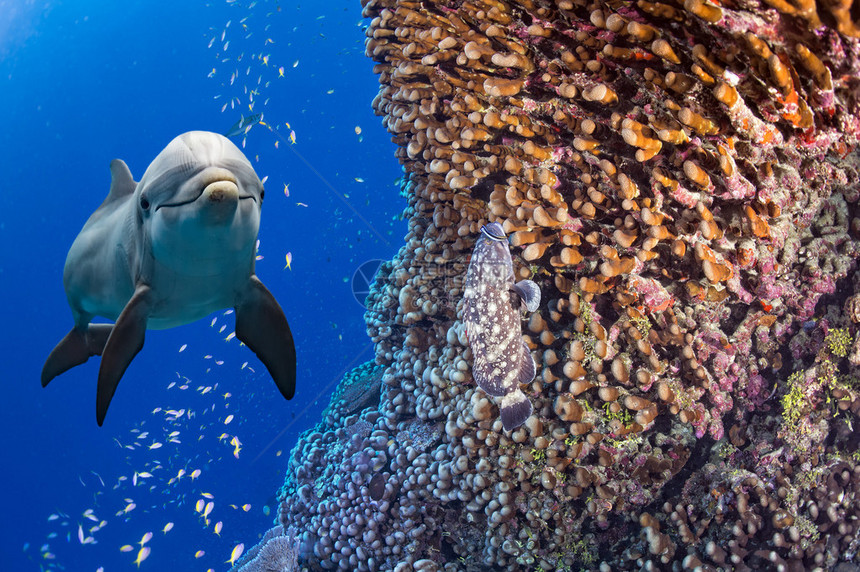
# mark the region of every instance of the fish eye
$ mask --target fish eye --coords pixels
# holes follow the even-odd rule
[[[150,203],[146,197],[141,197],[140,200],[140,207],[144,210],[148,210],[150,207]]]

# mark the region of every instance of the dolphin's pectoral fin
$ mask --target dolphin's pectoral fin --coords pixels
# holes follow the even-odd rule
[[[247,287],[238,294],[235,308],[236,312],[236,336],[254,352],[267,368],[282,395],[287,399],[291,399],[295,393],[296,373],[296,355],[294,343],[290,328],[280,306],[273,296],[255,275],[250,277]]]
[[[57,345],[50,353],[43,367],[41,378],[42,387],[46,386],[53,378],[70,369],[85,362],[93,355],[101,355],[107,339],[113,327],[109,324],[89,324],[84,332],[75,326]]]
[[[99,371],[97,389],[97,425],[102,426],[109,405],[122,376],[133,359],[143,346],[146,327],[152,301],[151,288],[145,284],[138,284],[133,295],[120,314],[105,345]]]

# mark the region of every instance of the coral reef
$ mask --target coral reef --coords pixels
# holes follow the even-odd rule
[[[376,61],[382,89],[373,104],[395,140],[405,170],[409,228],[404,247],[380,272],[369,299],[366,327],[376,347],[376,363],[350,373],[319,427],[303,436],[291,455],[278,518],[301,531],[301,563],[311,569],[372,570],[774,569],[797,570],[856,564],[860,523],[860,444],[853,428],[860,410],[860,278],[855,272],[860,227],[857,143],[860,136],[860,44],[855,11],[846,3],[728,1],[466,0],[449,1],[365,0],[368,55]],[[473,383],[462,318],[463,281],[470,251],[482,225],[498,221],[511,236],[516,277],[538,282],[545,302],[527,321],[524,338],[537,363],[538,377],[525,388],[535,413],[514,432],[503,432],[496,405]]]
[[[298,542],[295,537],[295,528],[285,529],[282,525],[277,525],[265,533],[261,541],[241,557],[231,569],[231,572],[292,572],[298,569]]]

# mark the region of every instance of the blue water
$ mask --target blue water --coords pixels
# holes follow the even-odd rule
[[[214,2],[207,5],[174,1],[0,2],[0,302],[2,306],[0,424],[3,446],[0,468],[0,567],[4,570],[131,570],[142,545],[151,549],[140,570],[225,570],[234,545],[252,546],[278,514],[273,495],[283,481],[288,454],[299,433],[315,424],[343,370],[373,358],[360,306],[349,288],[354,271],[367,260],[391,258],[405,233],[393,143],[369,106],[379,87],[363,48],[364,35],[359,2]],[[176,135],[196,128],[225,133],[237,120],[258,111],[277,133],[255,124],[247,134],[243,150],[266,183],[257,274],[283,306],[296,340],[299,363],[296,397],[285,402],[252,351],[225,337],[233,330],[233,316],[221,312],[191,325],[148,333],[145,346],[122,379],[102,428],[95,424],[97,358],[62,375],[43,390],[38,379],[46,355],[73,325],[61,282],[65,255],[78,231],[109,190],[109,160],[122,157],[138,179],[152,159]],[[195,509],[199,499],[214,503],[208,519]],[[291,269],[284,269],[286,253],[292,254]],[[181,417],[166,412],[185,409]]]

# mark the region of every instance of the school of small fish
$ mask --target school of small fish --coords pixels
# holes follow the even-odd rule
[[[110,460],[111,470],[121,465],[125,467],[116,475],[94,470],[76,477],[91,497],[92,505],[82,510],[58,510],[47,517],[50,531],[37,553],[32,551],[44,570],[62,569],[59,554],[74,546],[85,547],[111,541],[118,533],[122,539],[113,550],[129,554],[129,565],[143,569],[163,538],[177,527],[184,526],[183,535],[189,535],[189,517],[202,542],[205,535],[223,536],[240,515],[251,511],[253,505],[219,497],[202,487],[216,483],[219,467],[234,458],[239,460],[243,444],[237,433],[242,431],[245,421],[236,409],[232,393],[221,390],[218,382],[208,385],[197,383],[177,372],[176,379],[166,384],[171,405],[153,408],[149,419],[138,422],[124,436],[112,438],[122,455]],[[245,545],[236,544],[229,557],[212,549],[212,543],[205,548],[196,548],[189,554],[195,559],[217,567],[220,563],[233,562],[241,556]],[[180,345],[177,353],[187,360],[200,359],[207,367],[207,374],[220,365],[226,367],[225,362],[212,354],[197,355],[193,342]],[[233,310],[225,310],[212,319],[210,326],[224,342],[238,344],[233,332],[227,333],[226,319]],[[140,529],[137,522],[151,523],[154,513],[164,520],[151,530]],[[252,367],[245,362],[236,366],[236,373],[257,377]],[[263,514],[268,515],[271,509],[264,506]],[[25,552],[32,550],[29,544],[24,547]]]
[[[251,12],[237,21],[228,20],[222,31],[211,27],[208,48],[214,51],[216,63],[207,76],[219,83],[219,93],[213,98],[220,104],[222,112],[238,118],[226,132],[226,136],[235,138],[244,150],[247,146],[249,134],[255,126],[263,127],[274,136],[273,144],[276,149],[283,143],[297,144],[297,133],[288,122],[273,122],[265,118],[265,111],[274,95],[277,102],[277,92],[291,83],[290,69],[298,69],[300,60],[296,59],[289,65],[277,65],[278,54],[273,51],[283,35],[273,31],[273,17],[281,11],[279,6],[276,10],[266,12],[261,25],[259,19],[263,11]],[[353,129],[359,142],[363,142],[362,127],[356,124]],[[294,50],[292,43],[287,39],[284,47],[288,54]],[[290,197],[289,183],[284,183],[284,197]],[[363,183],[363,177],[353,177],[354,182]],[[251,9],[259,3],[251,2],[247,8]],[[307,207],[306,203],[296,202],[296,206]],[[329,89],[325,92],[330,95],[334,93],[335,89]],[[235,46],[247,46],[246,51]],[[259,155],[255,155],[254,160],[259,162]],[[326,16],[319,16],[316,20],[322,20]],[[324,39],[324,34],[318,34]]]
[[[274,81],[289,79],[287,68],[274,62],[272,48],[276,41],[270,36],[256,36],[252,30],[260,30],[270,35],[272,23],[269,18],[276,15],[276,11],[267,12],[264,17],[265,23],[260,26],[258,13],[252,11],[234,24],[233,20],[228,20],[223,30],[209,29],[212,34],[207,47],[215,51],[216,64],[207,76],[218,81],[221,92],[214,99],[224,101],[221,105],[221,113],[239,113],[240,118],[226,134],[231,137],[241,136],[241,147],[246,148],[248,134],[255,125],[261,125],[277,136],[275,142],[277,148],[279,139],[296,144],[296,133],[287,122],[283,126],[287,132],[286,136],[281,135],[281,125],[265,123],[262,110],[269,104]],[[238,42],[247,47],[248,51],[235,48]],[[290,67],[297,68],[300,60],[295,60]],[[229,49],[232,40],[234,49]]]
[[[262,98],[273,91],[273,82],[279,78],[288,79],[284,66],[274,66],[272,47],[276,42],[271,36],[256,36],[252,30],[262,30],[267,34],[272,32],[269,18],[276,15],[277,11],[268,11],[263,18],[265,23],[260,25],[259,14],[253,11],[258,2],[252,2],[248,5],[249,13],[236,22],[228,20],[222,30],[210,29],[212,35],[208,42],[208,48],[215,51],[216,66],[209,72],[208,77],[219,82],[220,93],[215,96],[216,100],[226,99],[221,106],[221,112],[234,115],[238,112],[239,118],[225,134],[229,137],[241,138],[240,146],[245,150],[250,132],[254,126],[264,127],[275,136],[274,145],[278,149],[280,142],[296,144],[296,133],[289,123],[275,124],[266,121],[263,110],[269,103],[270,97]],[[288,252],[286,269],[291,269],[292,254]],[[283,183],[285,196],[289,198],[289,183]],[[234,47],[239,44],[249,47],[248,52]],[[291,68],[296,68],[300,62],[295,59]],[[269,176],[264,176],[262,180],[264,186]],[[262,260],[263,256],[258,254],[257,260]],[[259,155],[255,155],[255,161],[259,161]],[[234,49],[229,49],[232,40]],[[273,76],[277,67],[277,77]]]

